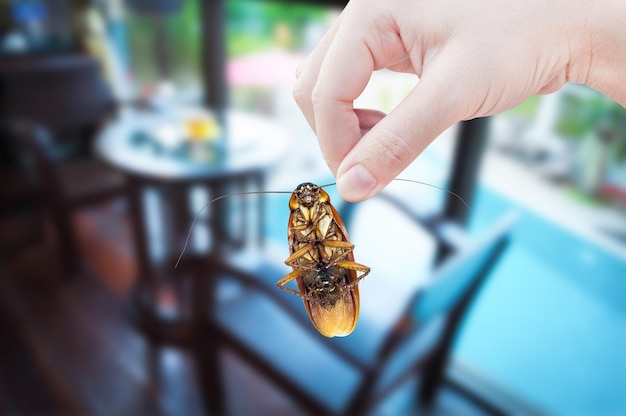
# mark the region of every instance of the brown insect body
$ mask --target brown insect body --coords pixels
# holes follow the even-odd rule
[[[357,324],[360,302],[357,283],[368,274],[370,269],[366,266],[354,262],[353,246],[349,241],[344,223],[331,203],[328,194],[320,187],[311,183],[303,183],[297,187],[290,198],[289,205],[291,212],[288,226],[289,256],[285,263],[294,269],[277,283],[280,288],[301,297],[307,312],[313,324],[322,335],[329,337],[349,335]],[[293,290],[284,286],[295,278],[299,291]]]

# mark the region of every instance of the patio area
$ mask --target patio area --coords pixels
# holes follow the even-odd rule
[[[205,396],[222,395],[229,415],[301,413],[317,407],[295,404],[298,394],[290,396],[271,382],[272,370],[264,373],[226,340],[229,328],[265,335],[255,346],[281,352],[273,355],[286,363],[293,345],[323,344],[306,316],[303,324],[292,310],[278,308],[293,300],[304,314],[301,300],[276,288],[274,283],[287,273],[289,197],[299,183],[331,184],[335,181],[323,159],[317,139],[292,98],[294,68],[338,14],[323,1],[318,5],[228,0],[224,10],[214,9],[220,2],[184,1],[158,18],[135,11],[103,13],[111,27],[101,41],[110,46],[120,79],[102,77],[99,60],[89,56],[89,68],[97,68],[98,85],[114,88],[106,114],[64,137],[66,125],[51,136],[81,142],[77,160],[99,159],[125,178],[122,195],[105,205],[81,210],[51,209],[60,193],[41,185],[56,175],[37,172],[39,182],[29,187],[33,167],[17,172],[18,158],[1,162],[0,178],[17,189],[3,188],[0,222],[0,362],[0,414],[206,414]],[[558,136],[560,95],[550,95],[551,111],[533,101],[522,104],[515,114],[490,119],[500,125],[513,121],[507,137],[500,130],[483,134],[458,153],[459,124],[445,131],[399,177],[427,184],[392,182],[384,192],[409,207],[400,211],[381,196],[358,204],[347,226],[357,262],[372,268],[360,284],[360,323],[353,339],[374,339],[379,333],[400,334],[404,323],[419,327],[417,308],[404,315],[405,306],[430,283],[443,249],[432,224],[460,222],[457,239],[469,247],[510,214],[518,216],[505,252],[490,272],[460,330],[433,415],[538,414],[626,415],[626,207],[618,199],[603,199],[603,184],[625,194],[626,160],[608,158],[609,147],[598,144],[596,125],[569,108],[564,126],[581,128],[579,137]],[[212,303],[218,297],[224,310],[241,300],[253,319],[263,315],[262,301],[251,307],[245,301],[256,286],[237,283],[206,295],[204,283],[223,278],[211,258],[228,261],[243,269],[271,261],[270,285],[279,312],[264,319],[226,321],[226,330],[210,337],[223,374],[223,386],[202,384],[204,350],[193,344],[204,334],[197,322],[217,322]],[[415,76],[378,70],[355,106],[391,111],[418,82]],[[157,313],[161,308],[197,331],[178,340],[161,339],[136,320],[137,301],[148,298]],[[405,387],[380,407],[380,414],[411,414],[416,411],[416,387],[422,381],[416,371]],[[448,211],[447,203],[457,198],[444,190],[462,188],[453,178],[471,179],[472,155],[481,155],[477,182],[464,187],[469,204],[466,223]],[[48,94],[60,119],[80,112],[60,110],[77,94],[92,102],[96,88],[91,84],[61,98]],[[337,382],[332,371],[322,368],[316,379],[296,365],[294,375],[323,390],[325,375]],[[570,164],[573,148],[580,164],[594,168],[582,188]],[[195,230],[185,257],[189,269],[173,267],[193,220]],[[96,141],[104,132],[134,149],[119,165],[120,147]],[[200,41],[203,24],[224,31],[224,43]],[[9,98],[1,87],[7,113],[42,100]],[[341,215],[349,208],[332,185],[324,188]],[[601,112],[608,108],[587,90],[575,105],[598,104]],[[51,211],[67,219],[65,235],[44,213]],[[491,407],[479,409],[458,391],[472,392]],[[72,251],[75,269],[59,265],[64,251]],[[27,98],[52,84],[44,79],[43,87],[14,95]],[[142,129],[114,129],[143,119]],[[533,133],[532,140],[520,133],[520,125]],[[206,201],[217,200],[194,219]],[[54,161],[71,166],[71,157]],[[229,18],[212,20],[223,10]],[[166,318],[154,326],[170,327]],[[3,86],[18,86],[8,77]],[[136,296],[143,284],[146,297]],[[271,342],[282,337],[280,349]],[[471,264],[454,275],[465,275]]]

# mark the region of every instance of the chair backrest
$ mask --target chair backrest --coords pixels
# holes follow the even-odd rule
[[[112,90],[104,78],[98,62],[89,56],[74,54],[70,55],[53,55],[0,58],[0,118],[7,120],[18,120],[36,123],[49,129],[54,135],[55,158],[62,158],[86,156],[91,152],[92,142],[95,131],[108,119],[113,116],[116,106]]]
[[[412,305],[413,311],[412,315],[419,324],[423,324],[454,309],[460,305],[466,297],[470,297],[480,284],[487,271],[491,269],[499,254],[506,244],[509,231],[516,219],[516,215],[508,215],[502,219],[485,235],[476,242],[456,255],[451,257],[440,266],[438,271],[425,288],[418,295]]]
[[[430,351],[430,355],[438,355],[441,360],[439,371],[443,372],[449,352],[469,307],[499,259],[508,243],[511,229],[516,222],[517,216],[512,214],[504,217],[488,232],[475,242],[463,248],[457,253],[450,256],[437,270],[427,286],[417,293],[409,304],[404,319],[408,316],[413,321],[410,325],[398,323],[397,327],[405,329],[404,333],[391,333],[390,336],[396,338],[390,347],[388,352],[379,365],[378,378],[375,388],[374,401],[380,400],[392,391],[402,380],[423,363],[425,352]]]
[[[62,130],[73,129],[99,122],[111,114],[115,107],[112,91],[103,76],[97,61],[89,56],[79,55],[48,55],[16,58],[11,59],[5,58],[0,63],[0,117],[7,119],[16,119],[36,122],[53,130]]]

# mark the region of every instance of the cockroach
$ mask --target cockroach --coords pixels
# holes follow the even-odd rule
[[[289,202],[290,213],[288,228],[289,256],[285,261],[293,270],[277,282],[278,287],[302,298],[306,310],[315,328],[325,337],[346,336],[353,331],[357,323],[360,303],[358,287],[358,282],[371,272],[369,268],[354,261],[354,245],[350,243],[344,223],[336,210],[330,202],[330,197],[321,187],[311,183],[303,183],[294,190]],[[291,280],[296,280],[299,292],[285,286]]]
[[[276,283],[279,288],[302,298],[305,309],[315,328],[325,337],[346,336],[353,332],[358,319],[360,303],[358,283],[370,273],[370,268],[354,261],[354,245],[350,243],[347,230],[339,214],[331,203],[329,195],[322,188],[335,184],[320,186],[307,182],[298,185],[292,193],[289,202],[290,212],[288,226],[289,255],[284,263],[293,269]],[[194,225],[202,209],[223,198],[239,195],[270,193],[290,193],[279,191],[253,191],[234,193],[220,196],[208,202],[199,212],[193,222],[182,251],[175,265],[176,268],[186,249]],[[457,197],[470,209],[460,196],[452,192],[427,183],[404,179],[395,179],[431,186],[445,191]],[[285,286],[290,282],[296,280],[298,291]]]

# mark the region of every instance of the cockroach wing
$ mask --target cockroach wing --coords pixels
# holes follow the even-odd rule
[[[360,303],[359,298],[358,286],[354,286],[351,290],[345,292],[341,298],[331,307],[327,308],[314,301],[303,299],[305,308],[315,328],[323,335],[330,338],[347,336],[352,333],[357,323],[359,312]]]

